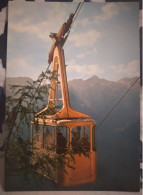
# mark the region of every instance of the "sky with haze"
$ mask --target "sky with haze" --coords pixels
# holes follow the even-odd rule
[[[140,71],[139,58],[139,7],[138,2],[110,3],[96,3],[94,2],[90,3],[84,3],[73,25],[69,36],[64,46],[65,58],[65,62],[67,66],[67,76],[68,80],[77,79],[87,79],[95,75],[108,80],[118,80],[124,77],[131,77],[138,76]],[[7,77],[16,77],[20,76],[29,77],[35,80],[42,71],[45,71],[48,65],[48,53],[53,42],[49,36],[50,32],[58,32],[63,23],[68,19],[70,13],[75,11],[78,4],[77,2],[64,2],[60,3],[58,2],[54,3],[50,2],[13,2],[9,1],[8,28],[8,36],[7,59]]]

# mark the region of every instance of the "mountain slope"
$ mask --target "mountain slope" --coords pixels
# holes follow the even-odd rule
[[[105,117],[112,109],[119,100],[125,93],[136,79],[137,78],[124,78],[118,81],[108,81],[104,79],[101,79],[96,76],[94,76],[86,80],[78,79],[68,82],[71,106],[75,109],[90,115],[94,118],[97,123],[96,134],[97,163],[97,180],[91,184],[80,185],[67,188],[67,190],[85,190],[83,189],[102,190],[135,191],[139,190],[139,143],[140,121],[140,88],[139,81],[134,85],[126,96],[122,100],[113,110],[104,121]],[[10,83],[18,83],[18,79],[8,78]],[[25,80],[24,78],[23,83],[21,79],[22,85],[26,84]],[[11,90],[7,87],[7,91]],[[101,124],[100,122],[104,120]],[[99,123],[101,125],[98,127]]]
[[[7,77],[6,80],[6,96],[12,95],[12,92],[10,88],[11,85],[21,85],[22,86],[27,85],[27,81],[31,82],[34,81],[30,78],[26,77]]]
[[[104,79],[100,79],[96,76],[94,76],[89,79],[85,80],[77,80],[69,81],[68,85],[69,87],[70,98],[72,107],[79,110],[79,111],[84,112],[90,115],[96,120],[100,122],[103,118],[113,107],[125,93],[128,89],[132,82],[133,83],[136,79],[137,78],[133,78],[128,80],[123,79],[118,81],[108,81]],[[132,118],[130,119],[133,120],[134,116],[139,116],[139,97],[140,90],[139,81],[138,81],[129,92],[117,108],[118,109],[122,112],[122,110],[126,110],[128,113],[129,111],[131,116],[134,111]]]

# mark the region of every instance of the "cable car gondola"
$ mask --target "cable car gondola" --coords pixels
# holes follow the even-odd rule
[[[46,151],[46,147],[53,144],[56,146],[54,150],[52,155],[57,154],[61,154],[72,148],[75,152],[74,157],[75,161],[72,165],[74,169],[68,168],[70,167],[65,167],[67,174],[62,170],[57,170],[57,183],[62,186],[68,186],[75,185],[92,182],[96,180],[96,166],[97,162],[96,160],[95,137],[95,130],[96,122],[88,115],[75,110],[71,108],[69,98],[68,87],[67,82],[66,69],[63,46],[68,36],[70,28],[78,8],[74,14],[70,14],[70,16],[66,23],[64,23],[58,33],[51,33],[50,36],[53,40],[53,44],[49,53],[49,60],[48,58],[49,65],[52,61],[52,71],[57,72],[56,77],[51,83],[49,91],[48,103],[46,107],[42,110],[36,114],[34,119],[31,123],[32,129],[32,139],[36,137],[36,146]],[[78,155],[78,153],[74,147],[77,144],[73,144],[80,139],[82,139],[84,144],[83,146],[90,154],[89,158],[83,155]],[[35,120],[39,126],[39,130],[37,135],[35,129]],[[62,109],[60,110],[56,109],[57,105],[59,105],[59,102],[62,102]],[[59,89],[61,92],[62,98],[59,97],[58,93]]]

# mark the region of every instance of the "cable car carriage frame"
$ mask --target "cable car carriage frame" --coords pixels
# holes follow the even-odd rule
[[[67,81],[65,60],[63,46],[69,34],[71,26],[78,10],[81,5],[80,2],[74,14],[70,14],[69,19],[62,26],[58,33],[51,33],[50,36],[52,38],[53,44],[49,53],[49,57],[48,62],[50,65],[52,61],[52,71],[56,72],[56,78],[53,79],[50,86],[47,106],[39,112],[35,114],[35,117],[33,121],[31,121],[31,138],[36,140],[36,146],[42,150],[46,151],[46,147],[53,144],[56,146],[54,150],[52,155],[56,154],[60,154],[72,148],[75,152],[74,157],[75,161],[72,165],[74,169],[67,167],[64,168],[68,174],[61,170],[57,170],[57,183],[62,186],[68,186],[75,185],[92,182],[96,180],[97,165],[97,161],[95,143],[95,130],[96,122],[88,115],[75,110],[71,108],[70,103],[68,89]],[[79,155],[78,152],[76,154],[75,142],[80,139],[82,139],[84,144],[83,147],[90,153],[89,158],[83,155]],[[39,130],[37,135],[35,129],[35,120],[39,126]],[[62,102],[62,109],[60,110],[56,109],[60,102]],[[59,97],[59,91],[61,92],[62,98]]]

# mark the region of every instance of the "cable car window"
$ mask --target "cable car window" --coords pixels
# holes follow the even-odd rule
[[[51,126],[44,126],[44,133],[43,142],[45,143],[43,143],[45,150],[47,147],[54,146],[56,144],[55,135],[56,131],[55,133],[55,127]]]
[[[75,153],[78,153],[80,149],[85,149],[83,150],[89,151],[90,149],[90,127],[88,126],[76,126],[78,127],[74,127],[72,130],[72,140],[71,144],[73,149]]]
[[[58,132],[61,132],[66,139],[68,144],[69,142],[69,128],[67,127],[55,127],[58,134]]]
[[[57,131],[56,134],[57,132],[57,136],[56,149],[56,153],[59,154],[65,153],[67,151],[69,144],[69,128],[65,127],[56,127]]]
[[[33,128],[32,137],[35,147],[42,148],[43,138],[43,127],[44,126],[40,125],[35,124],[34,126],[33,124]]]
[[[95,136],[95,126],[93,126],[92,131],[92,148],[95,152],[96,151],[96,147]]]

